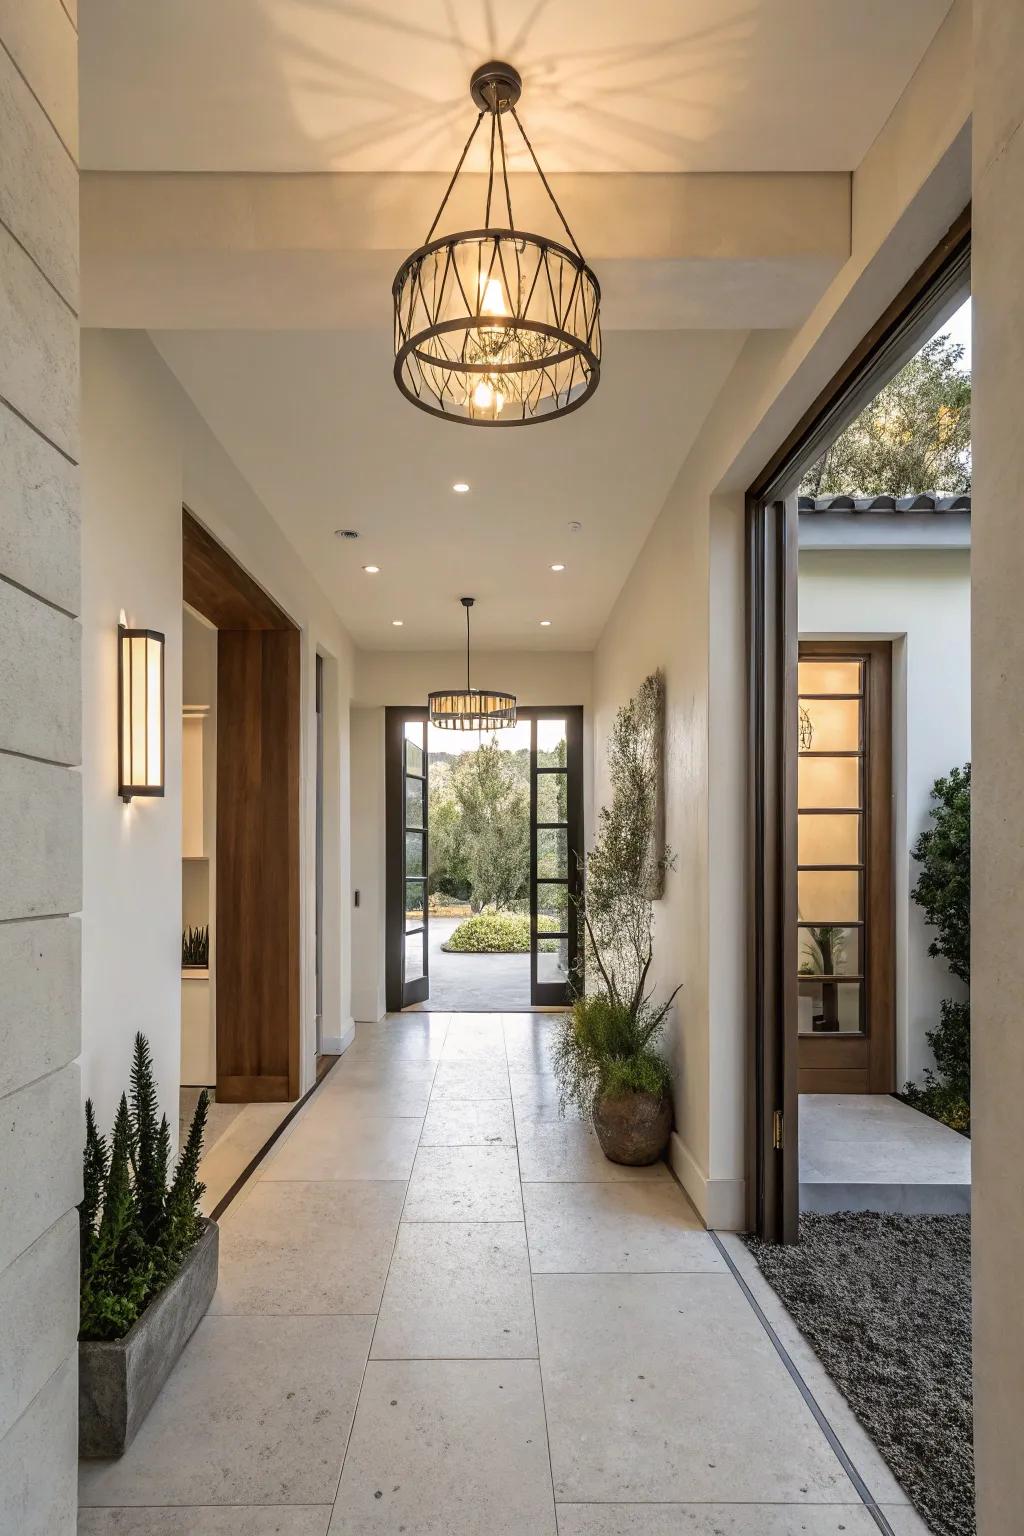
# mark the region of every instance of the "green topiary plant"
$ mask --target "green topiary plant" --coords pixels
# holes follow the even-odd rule
[[[198,1203],[205,1187],[197,1179],[208,1106],[206,1091],[201,1093],[187,1139],[169,1187],[170,1131],[166,1116],[159,1117],[149,1044],[140,1033],[135,1038],[129,1097],[122,1093],[109,1146],[97,1130],[91,1099],[86,1104],[86,1138],[83,1163],[83,1199],[80,1205],[80,1339],[105,1340],[121,1338],[176,1272],[203,1230]]]
[[[608,758],[611,797],[599,814],[597,839],[586,861],[584,888],[576,907],[584,932],[584,961],[589,979],[598,983],[595,993],[579,998],[557,1030],[552,1061],[559,1086],[562,1109],[572,1101],[584,1112],[605,1098],[632,1093],[665,1099],[671,1087],[671,1072],[656,1046],[678,988],[658,1006],[647,987],[653,959],[654,902],[675,859],[661,839],[661,762],[665,680],[658,672],[647,678],[634,698],[618,711],[610,736]]]
[[[459,953],[528,953],[530,948],[530,919],[527,915],[502,912],[487,912],[470,916],[457,927],[444,947],[448,951]],[[538,920],[538,931],[559,931],[553,919],[540,913]],[[542,953],[557,950],[557,942],[552,940],[540,940],[538,947]]]
[[[935,824],[921,834],[911,853],[923,867],[911,895],[937,933],[929,946],[929,955],[946,960],[951,972],[969,987],[970,977],[970,853],[971,763],[936,781],[931,792],[933,804],[930,814]],[[970,1125],[970,1001],[946,999],[941,1005],[940,1021],[926,1036],[934,1055],[937,1071],[925,1068],[923,1085],[907,1083],[903,1095],[909,1102],[964,1132]]]

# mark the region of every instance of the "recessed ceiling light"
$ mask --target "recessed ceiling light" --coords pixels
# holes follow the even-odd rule
[[[368,574],[378,574],[380,570],[379,566],[373,564],[369,564],[362,567],[363,571]]]
[[[563,563],[555,563],[550,566],[551,571],[558,573],[564,572],[566,568]]]
[[[402,627],[404,622],[399,619],[393,619],[391,622],[394,627]]]
[[[459,481],[453,484],[452,488],[455,493],[462,494],[466,493],[471,489],[468,483]]]
[[[335,537],[349,540],[353,540],[359,537],[358,531],[353,529],[339,528],[334,530]]]
[[[540,621],[541,627],[550,627],[552,622],[548,619]]]

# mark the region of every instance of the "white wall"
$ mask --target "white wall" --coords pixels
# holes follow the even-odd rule
[[[312,1085],[315,1068],[314,904],[315,774],[314,652],[325,653],[328,727],[325,810],[325,1044],[339,1050],[351,1037],[349,908],[340,895],[349,885],[346,799],[352,651],[348,636],[324,593],[209,430],[152,346],[142,333],[85,331],[83,345],[83,400],[85,711],[88,728],[83,757],[86,835],[83,1067],[86,1086],[105,1124],[126,1081],[130,1041],[137,1027],[151,1034],[163,1105],[176,1129],[179,1072],[181,831],[180,794],[180,720],[182,648],[181,509],[183,502],[295,621],[301,631],[301,952],[302,1086]],[[167,632],[167,797],[125,808],[116,797],[115,729],[116,652],[111,638],[120,606],[134,619]]]
[[[972,282],[973,486],[972,627],[973,770],[972,863],[972,1201],[976,1505],[979,1536],[1002,1536],[1020,1527],[1024,1490],[1021,1426],[1024,1421],[1024,1321],[1020,1302],[1024,1255],[1024,1112],[1024,990],[1020,957],[1024,952],[1024,841],[1020,832],[1024,796],[1024,543],[1019,532],[1024,486],[1024,440],[1020,418],[1021,379],[1024,375],[1024,272],[1020,259],[1024,221],[1024,7],[1001,0],[975,0],[974,67],[975,93]]]
[[[385,1012],[384,979],[385,887],[384,714],[385,706],[425,705],[429,691],[451,684],[460,686],[464,678],[465,652],[357,652],[352,717],[351,885],[360,891],[360,908],[353,911],[352,996],[356,1020],[378,1020]],[[592,657],[588,652],[530,652],[472,653],[474,686],[478,681],[514,693],[521,705],[582,705],[584,709],[583,767],[585,840],[590,836],[593,800]]]
[[[801,551],[799,565],[799,623],[801,639],[893,639],[893,716],[894,868],[896,935],[897,1086],[920,1075],[933,1060],[924,1035],[938,1022],[941,999],[964,996],[964,989],[941,960],[928,957],[927,948],[934,934],[909,896],[920,869],[909,852],[929,821],[930,792],[935,779],[970,760],[970,556],[967,550],[910,551]]]
[[[81,659],[79,537],[77,37],[67,11],[55,0],[32,5],[0,4],[0,1529],[24,1536],[74,1536],[76,1501],[78,1202],[81,1196],[80,1019],[81,793]]]

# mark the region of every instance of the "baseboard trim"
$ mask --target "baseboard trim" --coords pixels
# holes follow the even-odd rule
[[[741,1231],[745,1229],[745,1180],[708,1179],[675,1130],[670,1137],[669,1161],[674,1174],[708,1228],[721,1231]]]
[[[353,1019],[348,1019],[343,1027],[341,1034],[334,1036],[323,1036],[321,1042],[322,1055],[342,1055],[352,1043],[355,1036],[355,1023]]]

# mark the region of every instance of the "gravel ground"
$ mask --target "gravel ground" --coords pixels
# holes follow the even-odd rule
[[[861,1213],[803,1216],[800,1243],[787,1248],[746,1239],[761,1269],[851,1405],[922,1517],[937,1536],[975,1536],[971,1363],[970,1219],[958,1216],[914,1217]]]

